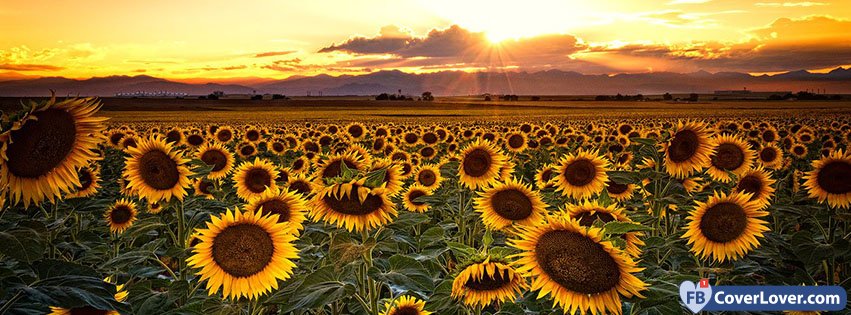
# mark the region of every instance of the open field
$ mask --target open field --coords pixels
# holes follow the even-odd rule
[[[799,117],[838,114],[851,114],[851,101],[711,101],[694,103],[590,101],[521,101],[517,102],[472,100],[468,98],[440,98],[435,102],[413,101],[376,101],[363,97],[296,98],[291,100],[260,101],[240,100],[148,99],[103,98],[102,115],[112,118],[112,122],[178,122],[182,121],[235,122],[301,120],[401,121],[414,119],[447,120],[513,120],[520,116],[529,119],[561,120],[566,119],[637,118],[667,117],[676,118],[701,117]],[[20,107],[20,98],[0,98],[0,109],[6,111]]]

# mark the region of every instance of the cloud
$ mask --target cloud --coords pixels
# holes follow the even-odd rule
[[[0,64],[0,70],[23,71],[57,71],[65,69],[64,67],[55,66],[51,65],[39,64]]]
[[[255,58],[259,58],[275,56],[279,56],[291,54],[295,52],[297,52],[293,50],[289,51],[284,51],[266,52],[258,53],[254,55]]]
[[[688,4],[701,4],[710,2],[712,0],[674,0],[667,3],[669,5]]]
[[[768,7],[804,7],[823,6],[830,5],[829,3],[821,2],[764,2],[754,3],[755,6]]]
[[[224,71],[239,70],[246,69],[249,67],[246,65],[233,65],[235,66],[214,67],[209,67],[191,68],[186,70],[196,71],[200,70],[207,71]]]
[[[419,37],[406,30],[393,26],[383,28],[378,36],[372,37],[356,36],[344,42],[323,48],[320,52],[340,51],[354,55],[349,64],[365,67],[379,67],[435,69],[442,68],[450,69],[469,68],[509,68],[522,66],[528,68],[540,67],[560,68],[569,64],[571,68],[578,63],[569,56],[586,48],[576,37],[566,34],[553,34],[503,41],[495,44],[489,41],[484,33],[470,31],[457,25],[453,25],[444,29],[433,29],[423,36]]]
[[[765,72],[805,69],[819,69],[851,64],[851,21],[843,20],[825,16],[810,16],[799,19],[782,18],[765,27],[755,29],[748,31],[749,39],[741,42],[729,43],[708,41],[668,45],[654,44],[637,44],[617,46],[595,46],[587,51],[604,53],[614,58],[634,57],[657,62],[658,64],[716,71],[732,71]]]

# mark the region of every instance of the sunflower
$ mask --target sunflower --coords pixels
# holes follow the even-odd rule
[[[774,144],[767,144],[761,148],[757,155],[757,157],[762,164],[765,168],[774,169],[778,169],[782,165],[783,155],[781,150]]]
[[[384,188],[388,197],[394,197],[402,191],[403,187],[403,169],[401,165],[399,165],[388,159],[376,159],[370,169],[370,172],[382,169],[385,170],[382,187]]]
[[[126,199],[121,199],[117,201],[105,211],[104,216],[111,232],[117,234],[122,233],[131,226],[133,225],[137,218],[137,212],[136,205],[132,202]]]
[[[234,139],[235,137],[234,132],[232,128],[228,126],[223,126],[219,128],[218,128],[215,134],[214,139],[219,142],[222,143],[227,143]]]
[[[215,184],[209,179],[203,178],[197,178],[193,180],[194,195],[203,197],[210,200],[215,199],[212,193],[215,188]]]
[[[527,146],[527,139],[524,133],[511,133],[504,138],[505,144],[507,149],[512,152],[520,152],[524,150]]]
[[[233,170],[234,159],[232,153],[220,143],[208,143],[201,146],[196,154],[196,158],[202,161],[207,165],[213,167],[207,177],[211,179],[219,179],[224,178]]]
[[[314,175],[316,185],[325,185],[325,180],[341,176],[343,174],[342,165],[345,162],[346,167],[352,170],[359,171],[363,168],[362,163],[358,157],[351,153],[345,153],[341,154],[336,154],[329,157],[317,168]]]
[[[557,169],[551,165],[547,165],[538,170],[535,176],[535,182],[539,190],[540,189],[544,189],[548,187],[552,187],[554,178],[557,173]]]
[[[432,314],[431,312],[424,310],[425,306],[425,302],[410,296],[402,296],[394,303],[385,303],[385,307],[386,311],[379,314],[382,315],[428,315]]]
[[[185,137],[184,139],[184,134],[182,129],[178,127],[175,127],[168,131],[165,135],[165,141],[174,145],[174,146],[178,146],[182,144],[183,144]]]
[[[635,296],[642,297],[639,292],[645,289],[647,285],[633,274],[644,269],[638,267],[634,260],[612,245],[611,241],[602,241],[602,229],[591,227],[583,227],[577,222],[565,216],[550,216],[544,224],[522,229],[518,239],[509,240],[510,245],[522,251],[516,263],[518,272],[533,279],[530,290],[540,290],[538,298],[549,294],[554,301],[554,305],[559,305],[565,312],[576,313],[606,313],[621,314],[622,310],[620,296],[630,297]]]
[[[186,136],[186,144],[193,148],[198,147],[206,143],[207,139],[202,135],[197,133],[193,133]]]
[[[598,155],[598,151],[588,151],[580,150],[575,154],[571,154],[563,158],[560,162],[555,180],[556,191],[561,191],[563,196],[570,196],[576,199],[585,199],[603,190],[608,179],[607,171],[610,163],[603,157]]]
[[[93,151],[103,139],[104,122],[106,118],[91,116],[101,108],[101,103],[93,98],[70,99],[59,102],[54,97],[42,105],[34,105],[7,129],[0,134],[0,183],[7,185],[9,198],[15,203],[22,201],[27,208],[31,202],[38,204],[46,199],[52,202],[63,193],[70,193],[76,187],[82,186],[76,171],[98,157]]]
[[[249,142],[242,142],[237,144],[235,148],[238,156],[242,159],[248,160],[251,157],[258,153],[258,149],[255,143]]]
[[[293,231],[297,233],[303,229],[303,224],[307,209],[304,201],[297,191],[292,191],[284,189],[277,193],[270,190],[263,192],[260,196],[250,200],[245,207],[246,211],[255,212],[260,210],[262,216],[271,215],[276,215],[279,223],[287,222],[293,227]]]
[[[610,178],[606,184],[606,189],[608,196],[612,199],[616,201],[622,201],[627,200],[631,198],[635,190],[635,185],[630,183],[628,184],[622,184],[615,181]]]
[[[475,142],[466,147],[460,155],[461,161],[459,168],[459,176],[460,180],[465,187],[473,190],[494,184],[498,181],[501,170],[507,159],[490,141],[476,140]]]
[[[771,197],[773,196],[775,190],[774,186],[775,180],[771,178],[770,174],[760,166],[750,170],[742,174],[738,181],[734,191],[748,193],[752,195],[749,201],[755,201],[760,205],[759,209],[764,209],[769,206]]]
[[[261,131],[255,128],[251,128],[247,130],[246,130],[243,136],[243,139],[248,142],[256,143],[260,141],[262,137]]]
[[[397,214],[394,203],[390,201],[382,189],[374,189],[364,186],[364,179],[342,184],[336,184],[325,188],[314,196],[309,212],[314,221],[322,220],[330,224],[335,224],[339,227],[344,227],[349,231],[362,231],[389,223]]]
[[[804,178],[804,185],[808,192],[809,198],[817,198],[818,202],[822,203],[826,200],[831,207],[848,208],[851,203],[851,155],[841,149],[835,151],[830,155],[817,160],[812,163],[813,170],[807,172]]]
[[[522,225],[533,226],[542,222],[546,213],[546,206],[538,192],[534,191],[528,186],[512,178],[503,183],[490,187],[479,193],[479,197],[474,199],[474,210],[480,213],[483,222],[486,227],[497,230],[505,230],[513,225]]]
[[[418,184],[415,184],[410,186],[404,195],[403,202],[404,207],[409,211],[423,213],[429,210],[429,205],[425,202],[416,200],[417,198],[431,195],[431,190]]]
[[[201,269],[197,273],[200,277],[199,281],[207,280],[206,288],[211,295],[223,288],[223,296],[234,300],[243,297],[254,299],[278,287],[278,280],[286,280],[291,276],[296,265],[291,261],[298,258],[298,251],[294,245],[295,238],[288,223],[278,223],[277,217],[249,211],[243,212],[237,208],[232,211],[228,210],[223,214],[212,216],[205,229],[198,229],[200,242],[192,248],[194,254],[186,260],[190,267]]]
[[[713,152],[714,144],[710,130],[701,122],[684,122],[680,121],[676,131],[670,141],[662,146],[665,153],[665,164],[667,173],[678,178],[682,178],[687,177],[697,172],[710,165],[711,160],[710,156]]]
[[[767,215],[769,213],[760,210],[760,203],[748,200],[753,196],[747,193],[733,193],[729,195],[717,192],[705,202],[696,201],[696,207],[689,214],[686,231],[682,237],[688,239],[687,244],[692,246],[691,251],[699,255],[704,259],[710,256],[716,261],[736,260],[751,250],[759,246],[758,238],[763,237],[763,233],[769,230],[767,223],[759,218]]]
[[[152,214],[156,214],[160,213],[163,209],[163,204],[160,202],[155,202],[157,201],[151,202],[149,200],[148,205],[148,212]]]
[[[799,159],[803,159],[807,157],[809,151],[806,145],[805,145],[801,143],[794,143],[789,150],[789,151],[793,156],[799,158]]]
[[[75,191],[65,196],[68,198],[79,198],[90,197],[96,194],[101,186],[99,184],[100,176],[99,169],[89,166],[78,169],[78,174],[80,186],[75,188]]]
[[[353,140],[357,140],[363,138],[366,134],[366,130],[365,128],[362,124],[355,122],[348,124],[344,129],[345,131],[347,136],[351,138]]]
[[[613,221],[622,222],[633,222],[629,217],[624,214],[624,209],[620,208],[613,204],[608,206],[603,206],[596,202],[587,202],[579,204],[566,206],[566,212],[570,218],[577,221],[580,226],[587,227],[593,226],[594,222],[598,220],[604,223]],[[630,232],[623,235],[626,245],[625,252],[634,258],[638,258],[641,254],[640,246],[646,245],[640,238],[644,236],[642,232]]]
[[[731,135],[721,135],[716,138],[716,145],[714,151],[710,156],[710,165],[707,173],[715,180],[722,182],[730,182],[732,178],[729,173],[739,176],[751,168],[755,157],[755,154],[746,141]]]
[[[296,174],[295,176],[291,176],[287,182],[286,187],[291,191],[306,197],[313,192],[313,187],[312,180],[308,179],[302,174]]]
[[[121,140],[120,148],[123,149],[130,148],[138,146],[138,137],[134,135],[128,135]]]
[[[434,165],[421,165],[416,172],[415,178],[417,183],[421,185],[425,188],[431,190],[438,188],[443,180],[443,178],[438,167]]]
[[[68,309],[59,307],[50,306],[51,312],[47,315],[72,315],[83,314],[106,315],[120,315],[119,311],[111,310],[101,310],[91,306],[85,305],[87,306],[76,307]],[[124,285],[115,285],[116,292],[112,297],[118,302],[123,302],[127,299],[128,293],[124,288]],[[110,278],[108,278],[103,281],[110,283],[112,282]]]
[[[155,134],[151,139],[141,140],[137,148],[128,148],[127,152],[130,156],[126,158],[126,164],[123,174],[129,181],[126,187],[131,193],[153,201],[166,200],[175,197],[181,200],[187,193],[186,188],[191,185],[188,175],[192,172],[184,165],[190,161],[184,158],[181,153],[174,150],[171,143],[167,143]]]
[[[473,263],[465,267],[453,280],[452,287],[451,296],[457,299],[461,299],[464,304],[471,306],[485,307],[495,302],[498,304],[514,301],[528,286],[524,277],[506,262],[491,261],[491,257],[487,257],[484,261],[477,263]]]
[[[244,200],[249,200],[260,197],[263,193],[270,190],[274,192],[278,192],[278,187],[274,181],[278,176],[278,172],[274,164],[265,159],[259,158],[255,158],[253,162],[246,161],[239,165],[233,175],[233,180],[239,197]]]
[[[279,139],[280,138],[275,138],[270,142],[269,147],[274,154],[279,155],[283,155],[287,149],[287,147],[283,140]]]

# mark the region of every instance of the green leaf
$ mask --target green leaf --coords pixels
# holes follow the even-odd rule
[[[482,242],[483,242],[483,247],[484,247],[486,251],[487,249],[493,242],[493,237],[492,233],[490,229],[486,229]]]
[[[426,291],[431,291],[434,287],[433,281],[428,271],[420,262],[413,258],[402,254],[397,254],[390,257],[387,269],[382,272],[379,268],[374,267],[370,269],[369,274],[373,278],[387,283],[390,288],[397,294],[401,294],[410,291],[417,292],[426,297]]]
[[[617,235],[624,234],[631,232],[644,231],[651,231],[653,228],[636,223],[628,222],[610,221],[603,226],[604,230],[606,234],[613,234]]]
[[[0,252],[4,255],[25,263],[31,263],[44,257],[44,253],[46,250],[46,246],[40,234],[34,230],[29,228],[16,227],[6,231],[0,231]]]
[[[446,242],[451,251],[463,261],[472,256],[476,254],[476,250],[473,248],[461,243],[455,242]]]
[[[655,146],[657,142],[656,141],[655,139],[645,138],[630,138],[630,141],[638,143],[645,145],[651,146]]]
[[[386,169],[381,169],[370,172],[366,175],[366,179],[364,184],[365,186],[373,188],[381,186],[383,184],[386,174]]]

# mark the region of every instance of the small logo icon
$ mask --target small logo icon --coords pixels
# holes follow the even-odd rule
[[[710,286],[707,278],[703,278],[696,284],[690,281],[685,281],[680,284],[679,290],[681,299],[684,305],[694,313],[697,313],[705,307],[709,303],[712,292],[711,286]]]

